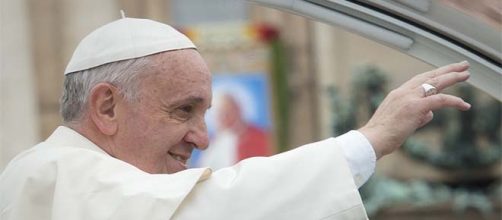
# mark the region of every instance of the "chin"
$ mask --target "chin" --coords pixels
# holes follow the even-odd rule
[[[187,168],[186,166],[182,166],[178,164],[173,164],[175,165],[170,164],[172,165],[168,165],[167,169],[162,173],[167,174],[172,174],[182,171],[186,170]]]

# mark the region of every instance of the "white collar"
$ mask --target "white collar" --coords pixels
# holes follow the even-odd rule
[[[94,143],[90,140],[76,131],[68,127],[64,126],[59,126],[47,139],[45,142],[50,143],[54,143],[63,146],[67,146],[83,148],[108,155],[107,153]]]

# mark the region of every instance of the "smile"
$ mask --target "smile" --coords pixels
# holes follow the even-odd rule
[[[187,162],[190,157],[190,156],[179,154],[171,152],[168,152],[171,157],[175,160],[179,162],[181,166],[184,166],[182,167],[186,168],[188,167]]]

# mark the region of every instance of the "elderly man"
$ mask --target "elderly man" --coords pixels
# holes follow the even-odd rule
[[[360,129],[337,137],[310,144],[276,156],[247,159],[234,166],[213,172],[207,168],[187,169],[186,163],[194,148],[205,150],[208,144],[204,115],[211,104],[211,75],[206,65],[190,40],[169,26],[151,20],[124,18],[99,28],[82,40],[65,70],[65,82],[61,110],[64,122],[48,139],[14,158],[0,177],[0,219],[7,219],[367,219],[357,188],[373,173],[376,160],[398,148],[409,135],[432,119],[432,110],[449,106],[465,111],[471,106],[458,97],[436,93],[469,77],[467,62],[453,64],[418,75],[390,93],[367,124]]]

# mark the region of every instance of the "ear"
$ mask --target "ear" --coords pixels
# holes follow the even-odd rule
[[[122,98],[119,93],[116,87],[108,83],[99,83],[91,89],[89,97],[89,112],[91,120],[93,121],[95,125],[103,134],[108,135],[114,135],[117,131],[118,126],[117,113],[117,105],[118,101]]]

